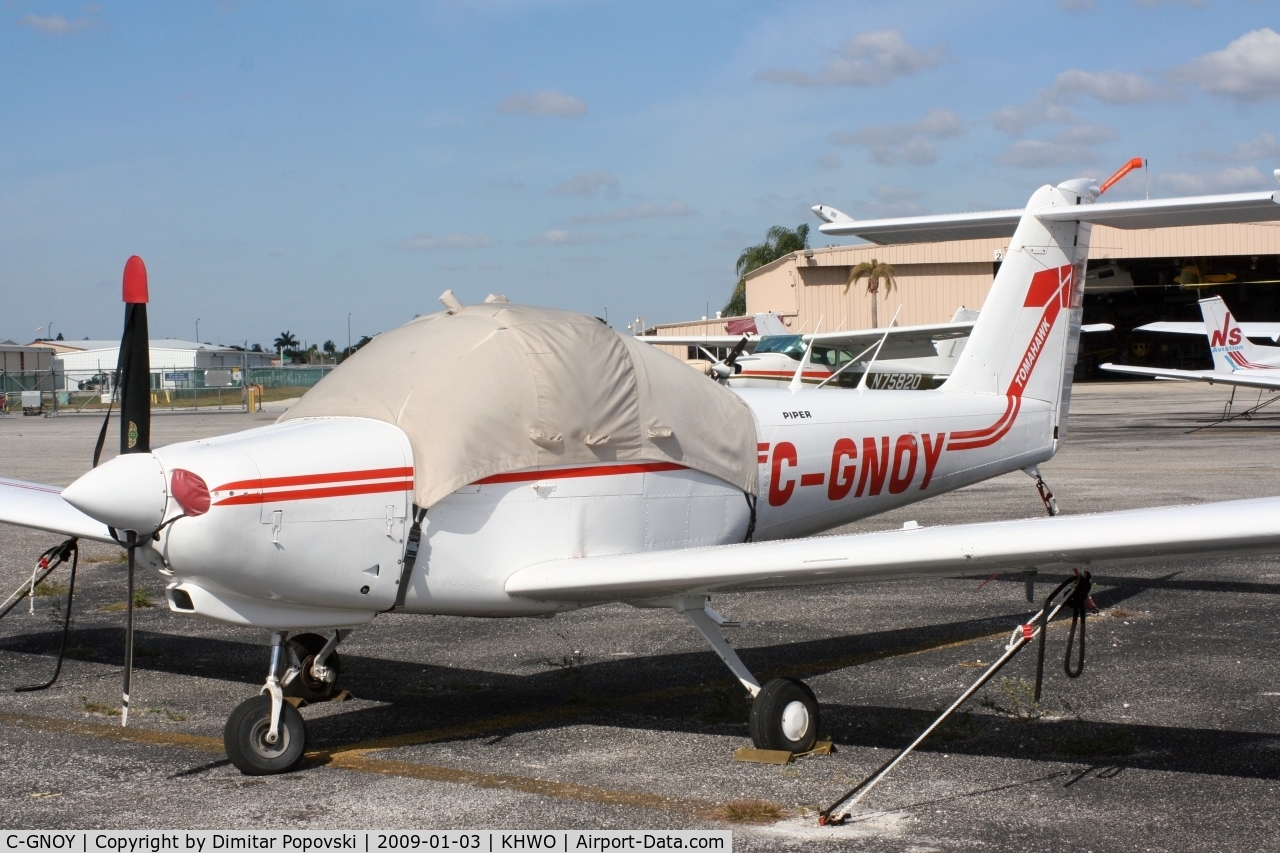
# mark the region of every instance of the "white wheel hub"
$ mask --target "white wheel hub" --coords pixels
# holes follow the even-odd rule
[[[806,706],[801,701],[792,701],[784,708],[781,719],[781,729],[787,739],[794,742],[802,740],[806,735],[810,725],[810,716]]]

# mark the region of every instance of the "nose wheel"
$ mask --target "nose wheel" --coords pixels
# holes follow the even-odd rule
[[[224,729],[224,744],[229,760],[245,775],[256,776],[283,773],[294,768],[303,755],[306,742],[306,730],[304,721],[296,709],[289,703],[282,703],[274,743],[271,739],[272,699],[269,695],[259,695],[243,702],[232,712]]]
[[[794,753],[809,752],[817,741],[819,728],[819,708],[813,691],[803,682],[796,679],[785,678],[768,681],[761,689],[753,701],[749,725],[752,740],[757,749],[784,750]]]

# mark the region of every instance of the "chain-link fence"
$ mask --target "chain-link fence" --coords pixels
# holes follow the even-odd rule
[[[337,365],[301,365],[280,367],[223,368],[151,367],[151,401],[153,409],[247,409],[252,404],[255,409],[262,403],[299,397]],[[83,370],[62,372],[56,368],[43,372],[9,373],[0,370],[0,414],[43,414],[102,409],[111,404],[117,380],[114,370]]]

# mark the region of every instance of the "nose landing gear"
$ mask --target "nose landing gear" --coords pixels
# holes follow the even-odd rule
[[[294,703],[285,699],[299,699],[314,702],[331,698],[339,671],[339,659],[334,649],[348,632],[337,630],[328,641],[315,633],[303,633],[290,638],[286,632],[273,632],[270,639],[271,653],[268,676],[260,694],[240,704],[231,714],[224,729],[224,744],[230,761],[246,775],[269,775],[287,772],[294,768],[303,755],[306,743],[306,725]],[[282,678],[280,671],[286,655],[290,663]]]

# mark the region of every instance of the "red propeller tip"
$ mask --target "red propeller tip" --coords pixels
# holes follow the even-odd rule
[[[123,302],[133,304],[144,304],[149,302],[147,276],[145,265],[142,259],[136,255],[130,257],[125,265],[123,279]]]

